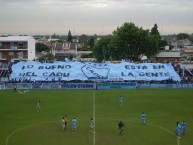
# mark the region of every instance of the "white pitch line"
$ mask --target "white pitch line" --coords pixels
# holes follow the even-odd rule
[[[22,92],[25,93],[26,93],[30,90],[26,90],[24,91]]]
[[[16,133],[27,128],[34,127],[32,126],[28,126],[26,127],[20,128],[12,132],[6,139],[6,145],[8,145],[8,142],[11,137]]]
[[[93,145],[95,145],[95,141],[96,137],[95,132],[96,134],[95,129],[95,122],[96,124],[95,119],[95,91],[93,91],[93,117],[94,123],[94,127],[93,140]]]
[[[18,129],[13,131],[6,139],[6,145],[8,145],[8,143],[11,137],[18,132],[19,132],[25,129],[35,127],[46,124],[51,123],[58,122],[60,121],[48,121],[50,122],[45,122],[37,125],[25,126],[27,127],[20,128]],[[121,119],[101,118],[95,118],[95,92],[93,92],[93,117],[94,121],[97,119],[101,120],[105,119],[106,120],[118,121]],[[176,136],[175,134],[166,128],[162,127],[158,125],[152,124],[147,124],[147,125],[161,129],[167,132],[172,135]],[[95,133],[93,133],[93,145],[95,145]],[[180,145],[180,138],[177,137],[177,145]],[[136,121],[128,120],[124,120],[122,121],[126,121],[134,123]],[[78,119],[81,120],[86,120],[89,118],[80,118],[82,119]],[[94,125],[94,132],[95,130],[95,123]]]
[[[161,129],[176,137],[177,137],[177,145],[180,145],[180,138],[177,136],[172,132],[166,128],[163,127],[158,125],[152,124],[147,124],[147,125]],[[118,121],[121,119],[109,119],[108,120]],[[134,122],[136,121],[128,120],[122,120],[124,121],[128,121],[133,123]],[[106,118],[96,118],[99,119],[104,119]],[[106,120],[107,120],[108,119],[106,119]]]
[[[146,124],[148,125],[159,128],[166,131],[167,132],[175,136],[176,136],[174,133],[167,129],[158,125],[150,124]]]
[[[21,128],[15,130],[10,134],[9,135],[6,139],[6,145],[8,145],[8,143],[11,137],[18,132],[22,131],[22,130],[34,127],[40,126],[46,124],[58,122],[60,121],[47,121],[49,122],[45,122],[40,124],[28,126]],[[88,120],[88,118],[80,118],[82,119],[77,119],[80,120]]]
[[[177,139],[178,145],[180,145],[180,137],[177,137]]]
[[[13,131],[6,139],[6,145],[8,145],[8,143],[11,137],[18,132],[28,128],[30,128],[42,125],[49,123],[57,122],[59,121],[48,121],[50,122],[46,122],[38,125],[34,125],[28,126],[21,128],[18,129]]]
[[[21,94],[24,94],[19,90],[17,91]]]
[[[17,90],[19,93],[23,95],[24,94],[28,92],[30,90],[26,90],[22,92],[23,91]]]

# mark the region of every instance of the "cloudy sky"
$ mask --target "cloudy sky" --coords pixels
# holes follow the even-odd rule
[[[193,0],[0,0],[0,35],[5,34],[26,34],[30,35],[39,34],[62,34],[66,35],[70,29],[73,36],[74,35],[89,34],[87,35],[100,34],[104,35],[107,34],[112,34],[112,31],[116,30],[116,28],[121,26],[125,22],[131,22],[135,23],[138,27],[142,27],[145,29],[151,29],[155,23],[157,23],[160,34],[175,34],[183,32],[186,33],[193,33]]]

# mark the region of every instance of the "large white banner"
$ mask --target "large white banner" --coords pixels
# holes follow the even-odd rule
[[[123,62],[118,64],[108,63],[103,63],[81,62],[65,62],[57,61],[53,63],[42,63],[34,61],[22,61],[12,66],[12,72],[9,79],[24,80],[29,80],[33,81],[40,80],[44,81],[47,80],[49,81],[54,80],[73,80],[106,79],[111,79],[116,78],[124,80],[142,80],[146,81],[157,80],[157,81],[171,79],[176,81],[180,81],[180,77],[175,71],[172,65],[168,63],[169,64],[155,63],[146,63],[136,64],[127,62]]]

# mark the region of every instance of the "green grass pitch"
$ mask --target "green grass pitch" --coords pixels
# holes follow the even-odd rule
[[[177,121],[182,122],[184,119],[187,123],[187,129],[185,134],[180,137],[180,145],[193,145],[193,89],[132,89],[130,90],[30,90],[25,93],[13,92],[13,90],[0,90],[0,145],[178,145],[177,137],[174,134],[175,126]],[[95,114],[95,134],[89,132],[90,119]],[[68,120],[67,129],[63,132],[61,125],[61,120],[65,113]],[[125,125],[124,131],[122,135],[119,134],[117,123],[122,120]],[[72,132],[71,125],[71,119],[76,116],[77,122],[77,130]],[[142,112],[145,112],[147,117],[147,125],[142,125],[140,116]],[[36,107],[36,103],[39,99],[41,103],[42,112],[37,112]],[[119,106],[119,98],[121,94],[123,97],[123,106]]]

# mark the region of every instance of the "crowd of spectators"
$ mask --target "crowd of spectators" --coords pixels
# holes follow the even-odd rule
[[[173,65],[173,66],[175,70],[179,75],[181,79],[181,83],[188,83],[193,82],[193,70],[183,67],[178,64],[177,65]]]
[[[10,80],[8,79],[8,82],[11,83],[51,83],[49,82],[54,83],[90,83],[103,81],[108,82],[136,82],[141,84],[148,83],[158,83],[162,84],[177,83],[192,83],[193,81],[193,70],[186,69],[181,66],[178,63],[177,65],[173,64],[172,64],[175,70],[179,75],[181,79],[181,81],[179,82],[173,81],[172,78],[167,79],[169,80],[157,81],[153,81],[155,80],[149,81],[136,81],[138,80],[127,81],[118,79],[112,80],[99,79],[89,80],[73,80],[65,81],[67,80],[62,80],[59,78],[50,80],[46,79],[42,81],[33,80],[25,78],[19,78]],[[8,63],[10,64],[2,63],[4,64],[0,64],[0,78],[8,78],[11,73],[12,72],[11,67],[13,64],[14,63]],[[151,63],[151,61],[146,60],[144,61],[140,63]],[[128,60],[121,60],[124,61],[132,62],[134,61]],[[0,81],[2,81],[1,79]]]

